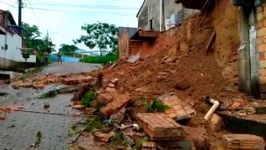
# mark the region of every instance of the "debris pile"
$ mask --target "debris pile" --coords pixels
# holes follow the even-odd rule
[[[42,89],[47,85],[51,84],[62,83],[68,85],[74,85],[86,83],[93,81],[93,78],[89,76],[89,75],[85,73],[80,73],[76,74],[72,73],[74,74],[49,74],[43,75],[28,79],[15,81],[12,85],[14,89],[25,88],[31,88]]]

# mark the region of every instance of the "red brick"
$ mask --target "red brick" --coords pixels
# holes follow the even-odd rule
[[[260,13],[264,11],[264,6],[258,6],[257,9],[257,13]]]
[[[258,47],[258,51],[261,52],[266,52],[266,44],[260,44]]]
[[[242,134],[229,134],[227,135],[223,135],[223,144],[226,149],[235,150],[241,149],[263,150],[265,149],[265,143],[263,138],[254,135]]]
[[[265,41],[266,37],[265,39],[266,36],[260,36],[258,37],[257,38],[257,42],[258,46],[260,44],[266,43],[266,39]]]
[[[100,111],[101,116],[105,118],[109,117],[109,116],[118,112],[119,112],[120,109],[124,107],[129,103],[131,98],[128,93],[124,93],[126,94],[118,94],[118,96],[114,98],[112,102],[108,104],[104,107],[101,108]]]
[[[262,76],[266,76],[266,68],[260,68],[259,71],[259,75]]]
[[[257,29],[260,29],[264,27],[264,19],[259,21],[258,21],[257,25]]]
[[[173,119],[177,121],[184,119],[190,118],[196,115],[196,114],[195,110],[191,108],[188,104],[182,101],[176,96],[175,95],[173,96],[168,97],[163,100],[164,104],[170,106],[171,108],[165,111],[166,115],[167,115]]]
[[[142,146],[142,150],[156,150],[156,143],[154,142],[144,142]]]
[[[261,52],[257,53],[259,54],[259,60],[265,60],[265,53]]]
[[[209,145],[210,143],[208,135],[206,129],[202,128],[196,128],[185,126],[183,126],[185,133],[185,138],[188,139],[192,140],[194,142],[196,149],[209,149]]]
[[[167,116],[163,113],[138,113],[137,116],[138,121],[141,126],[143,127],[144,131],[148,134],[152,141],[153,140],[175,140],[182,139],[184,136],[184,131],[182,126],[178,124],[173,120]]]

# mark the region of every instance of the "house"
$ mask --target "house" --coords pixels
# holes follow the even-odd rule
[[[144,0],[142,5],[137,14],[138,22],[138,28],[123,27],[119,27],[118,44],[119,58],[126,58],[132,55],[139,55],[143,58],[147,57],[155,51],[151,48],[153,43],[160,34],[160,33],[168,30],[171,28],[175,27],[179,24],[181,20],[187,19],[200,11],[198,10],[185,8],[182,4],[178,4],[173,0]]]
[[[174,27],[179,24],[180,21],[184,19],[185,20],[192,16],[193,15],[199,12],[199,10],[185,8],[182,4],[178,4],[173,0],[144,0],[143,4],[142,5],[137,14],[138,22],[138,28],[141,28],[146,31],[164,31],[169,29],[172,27]]]
[[[34,65],[36,61],[36,56],[31,54],[26,63],[21,53],[21,49],[26,46],[23,44],[23,40],[21,36],[21,28],[17,26],[15,21],[12,15],[9,11],[6,11],[0,10],[0,69],[5,70],[12,70],[21,69],[21,68],[34,66]]]

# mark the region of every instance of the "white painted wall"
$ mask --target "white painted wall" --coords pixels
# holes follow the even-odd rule
[[[7,35],[4,35],[0,34],[0,57],[9,60],[19,62],[25,62],[25,60],[22,56],[21,54],[21,50],[18,48],[22,48],[22,39],[18,34],[14,34],[12,35],[11,33],[7,32]],[[31,62],[32,63],[36,62],[36,57],[35,55],[31,55],[29,59],[27,59],[27,62]],[[6,50],[3,49],[5,45],[5,36],[8,36],[6,37],[7,41],[8,49]],[[1,30],[5,31],[5,29],[4,28],[0,26]],[[7,66],[11,64],[5,64]],[[0,62],[2,64],[5,62]],[[2,61],[4,61],[3,59]]]

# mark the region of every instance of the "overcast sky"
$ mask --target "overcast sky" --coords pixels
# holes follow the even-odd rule
[[[24,0],[25,6],[23,10],[22,17],[22,21],[33,25],[33,24],[37,25],[40,29],[44,36],[46,33],[48,31],[52,39],[57,46],[57,48],[62,44],[73,44],[72,40],[78,38],[80,35],[85,34],[80,28],[83,24],[88,23],[86,24],[94,23],[98,21],[117,25],[118,26],[122,26],[137,27],[137,22],[136,15],[143,1],[144,0],[130,0],[132,1],[124,0],[55,0]],[[12,14],[17,23],[18,17],[17,0],[0,0],[0,9],[5,10],[9,10]],[[80,48],[88,50],[88,48],[82,44],[77,46],[81,47]]]

